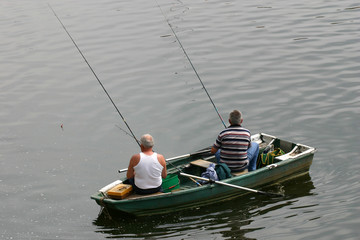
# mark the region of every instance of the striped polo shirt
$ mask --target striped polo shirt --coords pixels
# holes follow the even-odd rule
[[[214,144],[214,148],[221,149],[220,154],[220,162],[226,163],[232,172],[237,172],[242,171],[246,169],[249,163],[247,156],[247,150],[251,142],[251,134],[249,130],[238,125],[233,125],[220,132]]]

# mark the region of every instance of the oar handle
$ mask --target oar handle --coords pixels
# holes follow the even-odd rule
[[[120,169],[119,168],[118,173],[127,172],[128,169],[126,168],[124,169]]]
[[[185,158],[198,155],[205,153],[211,152],[210,151],[210,147],[207,148],[196,152],[195,153],[187,154],[175,157],[166,159],[166,163],[167,162],[175,160],[182,158]],[[127,170],[127,168],[123,168],[125,169],[120,169],[119,168],[118,173],[126,172]]]
[[[198,176],[185,173],[182,173],[181,171],[180,175],[188,177],[190,177],[202,180],[207,181],[211,183],[215,183],[221,185],[222,185],[239,189],[252,192],[261,194],[274,197],[276,196],[277,197],[283,196],[282,194],[272,193],[265,192],[249,188],[240,186],[238,185],[231,184],[219,181],[212,180],[207,178],[200,177]]]

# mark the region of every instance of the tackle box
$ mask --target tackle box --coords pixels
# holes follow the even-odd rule
[[[123,199],[127,197],[132,191],[133,190],[132,185],[128,184],[124,184],[122,183],[120,184],[119,184],[107,191],[107,195],[109,198],[116,199]]]

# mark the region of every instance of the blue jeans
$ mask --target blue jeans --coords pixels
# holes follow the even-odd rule
[[[256,170],[256,166],[259,153],[259,147],[258,143],[254,142],[251,142],[251,146],[247,151],[247,156],[249,161],[248,170],[249,172],[252,171]],[[215,156],[217,160],[218,164],[220,161],[220,148],[215,154]]]
[[[256,170],[256,166],[259,153],[259,147],[258,143],[254,142],[251,142],[251,147],[248,149],[247,154],[249,161],[248,171],[252,171]]]

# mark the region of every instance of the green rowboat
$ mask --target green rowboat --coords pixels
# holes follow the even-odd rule
[[[131,193],[123,199],[112,199],[107,193],[111,188],[120,183],[127,183],[126,178],[114,182],[106,186],[90,197],[100,205],[100,206],[107,209],[109,213],[128,214],[138,216],[162,214],[217,203],[238,197],[251,191],[261,193],[266,193],[255,189],[264,186],[268,186],[273,183],[288,178],[303,174],[309,171],[316,149],[302,144],[298,144],[277,138],[277,137],[262,133],[252,136],[252,140],[258,143],[260,147],[260,154],[269,149],[276,149],[280,148],[285,154],[273,158],[273,162],[254,171],[234,175],[230,178],[219,181],[210,181],[210,183],[199,185],[197,180],[210,164],[216,162],[215,158],[210,152],[210,147],[194,153],[167,159],[167,163],[168,175],[172,176],[176,175],[176,184],[163,193],[157,193],[149,195],[138,195]],[[239,186],[245,189],[240,189],[235,186]]]

